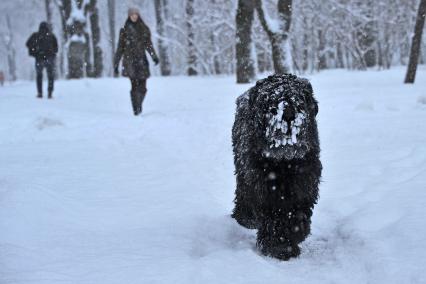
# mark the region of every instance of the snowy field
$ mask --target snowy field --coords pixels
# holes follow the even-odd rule
[[[234,185],[231,133],[235,107],[234,100],[250,85],[235,85],[233,77],[199,78],[174,77],[150,79],[143,117],[132,117],[127,79],[59,81],[52,101],[35,99],[35,82],[20,82],[0,88],[0,283],[68,283],[72,284],[109,283],[355,283],[426,283],[426,67],[419,71],[415,85],[402,85],[405,70],[401,68],[380,72],[329,71],[310,76],[319,104],[319,127],[322,149],[323,181],[320,187],[321,198],[314,212],[312,234],[303,244],[301,257],[284,263],[259,255],[255,249],[255,232],[238,226],[229,216],[233,205]]]

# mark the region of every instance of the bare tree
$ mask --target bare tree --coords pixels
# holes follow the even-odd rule
[[[46,17],[46,19],[49,25],[52,25],[52,15],[51,0],[45,0]]]
[[[204,75],[221,74],[237,74],[237,82],[249,82],[254,80],[256,72],[278,72],[286,66],[295,72],[315,72],[330,68],[365,69],[373,65],[380,69],[386,69],[396,65],[408,65],[410,56],[412,37],[420,0],[307,0],[291,2],[291,15],[285,16],[284,10],[290,11],[287,0],[205,0],[133,0],[129,2],[140,4],[142,11],[152,10],[152,14],[146,14],[145,19],[150,26],[157,26],[156,43],[161,59],[161,74],[167,74],[169,69],[175,74],[195,73]],[[115,48],[117,34],[115,18],[125,12],[126,5],[119,5],[116,0],[101,1],[87,0],[16,0],[14,1],[0,1],[0,10],[9,15],[13,24],[16,5],[25,5],[26,10],[33,9],[34,16],[52,21],[52,25],[62,26],[62,33],[57,33],[60,46],[58,57],[58,73],[64,76],[68,75],[69,65],[69,55],[82,56],[82,76],[102,76],[96,61],[111,66],[109,62],[103,62],[99,47],[103,47],[99,40],[99,33],[109,38],[106,42],[107,54],[105,58],[109,61]],[[18,25],[13,25],[15,46],[21,46],[25,36],[15,29],[32,26],[35,18],[21,17]],[[24,63],[16,66],[17,75],[30,75]],[[426,63],[426,48],[419,48],[419,60]],[[79,24],[75,20],[83,21],[82,38],[76,33]],[[16,58],[25,56],[24,51],[16,48]],[[7,49],[0,38],[5,59],[7,59]],[[73,10],[72,5],[83,5],[81,10]],[[8,35],[5,19],[2,33]],[[82,49],[74,53],[75,46],[81,45]],[[103,26],[97,24],[98,17],[104,22]],[[421,47],[425,47],[424,35]],[[96,7],[103,13],[98,15]],[[284,28],[290,23],[288,31]],[[111,10],[115,2],[115,11]],[[109,13],[118,14],[109,17]],[[290,21],[283,21],[288,16]]]
[[[164,38],[166,38],[165,32],[164,21],[164,16],[165,18],[164,11],[167,4],[167,0],[155,0],[154,2],[155,8],[157,28],[158,40],[158,45],[160,61],[160,65],[161,75],[165,76],[169,76],[171,73],[171,69],[169,57],[167,47],[164,42]]]
[[[363,62],[365,63],[365,67],[372,67],[377,65],[377,29],[377,20],[374,15],[375,9],[374,11],[375,5],[379,2],[376,0],[363,0],[364,7],[362,9],[364,18],[359,20],[361,23],[358,32],[358,41],[360,45],[363,55]]]
[[[272,19],[267,14],[266,8],[264,8],[262,0],[255,0],[256,10],[258,14],[261,24],[268,36],[272,47],[272,57],[275,73],[281,74],[289,72],[289,66],[288,59],[286,58],[288,42],[289,32],[291,24],[292,8],[292,0],[277,0],[278,21],[272,23]]]
[[[419,5],[417,18],[415,26],[411,49],[409,62],[406,76],[405,83],[414,83],[417,69],[418,61],[419,61],[420,49],[422,38],[423,29],[426,15],[426,0],[421,0]]]
[[[110,66],[114,66],[115,47],[116,41],[116,34],[115,27],[116,21],[115,23],[116,5],[115,0],[108,0],[108,10],[109,30],[109,35],[110,39],[109,40],[111,48],[111,60],[112,65]],[[111,69],[111,73],[112,75],[112,71]]]
[[[197,56],[195,46],[195,35],[193,25],[194,27],[194,0],[186,0],[186,7],[185,5],[186,13],[186,17],[187,39],[187,44],[188,62],[187,75],[192,76],[198,75],[197,66]]]
[[[236,66],[237,83],[248,83],[254,80],[255,76],[254,65],[254,61],[252,55],[252,28],[254,15],[254,11],[255,5],[254,0],[238,0],[238,7],[236,17],[236,54],[237,68]]]
[[[66,11],[65,11],[67,27],[67,35],[68,33],[67,43],[68,75],[68,79],[78,79],[84,77],[85,70],[90,70],[91,67],[87,65],[89,57],[89,36],[86,29],[87,22],[84,13],[83,1],[75,0],[63,0],[63,2],[70,2],[70,4],[65,6]]]
[[[62,42],[66,52],[68,70],[67,77],[71,79],[81,78],[85,75],[92,77],[101,77],[103,70],[103,63],[102,50],[100,46],[100,38],[99,15],[96,0],[55,0],[60,12],[63,31]],[[62,59],[61,68],[64,68],[63,56]]]
[[[86,18],[90,19],[90,30],[89,37],[91,41],[89,46],[91,50],[87,53],[94,55],[86,61],[86,65],[88,69],[87,74],[88,76],[97,78],[102,76],[103,68],[103,54],[102,50],[100,46],[100,38],[99,15],[99,11],[97,7],[97,2],[98,1],[94,0],[86,1],[87,3],[84,8]],[[90,62],[92,64],[87,64]]]
[[[68,38],[67,21],[68,16],[69,18],[69,13],[71,2],[70,0],[54,0],[54,2],[58,9],[61,21],[62,32],[61,35],[61,48],[59,51],[59,68],[61,76],[65,76],[65,66],[66,46]]]
[[[14,44],[14,40],[12,27],[10,17],[7,13],[6,16],[6,27],[7,25],[8,34],[3,36],[3,40],[6,47],[7,53],[7,61],[8,65],[9,77],[11,81],[15,81],[17,79],[16,68],[16,52]]]

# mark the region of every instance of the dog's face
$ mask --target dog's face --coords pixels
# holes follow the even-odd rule
[[[261,151],[264,158],[276,160],[289,160],[302,158],[312,149],[319,145],[313,145],[317,140],[317,131],[315,117],[318,111],[318,105],[312,94],[312,88],[309,82],[303,79],[289,80],[293,77],[275,76],[276,81],[272,83],[273,88],[268,84],[267,90],[260,88],[256,101],[262,111],[259,118],[263,126],[264,131],[263,136],[264,143]],[[276,79],[276,77],[281,78],[282,82]]]

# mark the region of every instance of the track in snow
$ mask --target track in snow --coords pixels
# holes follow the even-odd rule
[[[426,210],[426,151],[424,145],[426,140],[425,69],[420,70],[415,86],[402,85],[403,69],[366,72],[329,71],[310,77],[319,102],[319,128],[322,146],[323,182],[320,188],[321,198],[314,212],[312,234],[304,244],[301,257],[287,262],[281,262],[258,255],[254,248],[255,232],[241,228],[230,217],[234,187],[233,162],[230,136],[235,106],[233,100],[250,85],[236,86],[233,78],[151,78],[143,117],[134,118],[131,114],[128,82],[124,79],[62,81],[58,83],[54,101],[35,100],[33,82],[20,82],[0,89],[0,283],[336,283],[424,283],[426,231],[423,227]]]

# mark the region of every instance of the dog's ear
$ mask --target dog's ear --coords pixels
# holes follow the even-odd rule
[[[251,91],[247,91],[242,95],[237,98],[236,105],[235,120],[232,129],[232,144],[233,146],[236,169],[237,169],[236,173],[244,177],[248,175],[245,171],[246,168],[250,166],[247,161],[251,158],[251,154],[254,149],[252,149],[251,140],[251,135],[255,130],[253,120],[253,115],[255,112],[251,107],[252,100],[250,94]]]
[[[316,116],[318,113],[319,109],[317,100],[314,98],[313,89],[311,84],[308,80],[304,80],[305,82],[304,93],[306,102],[311,112],[312,113]]]
[[[243,121],[246,128],[250,130],[253,129],[254,125],[255,116],[257,112],[252,110],[256,107],[256,96],[253,95],[255,91],[253,87],[252,89],[251,89],[247,91],[237,99],[237,114],[241,115]]]
[[[314,102],[313,108],[315,115],[316,117],[319,111],[319,108],[317,100],[312,96],[312,98]]]

